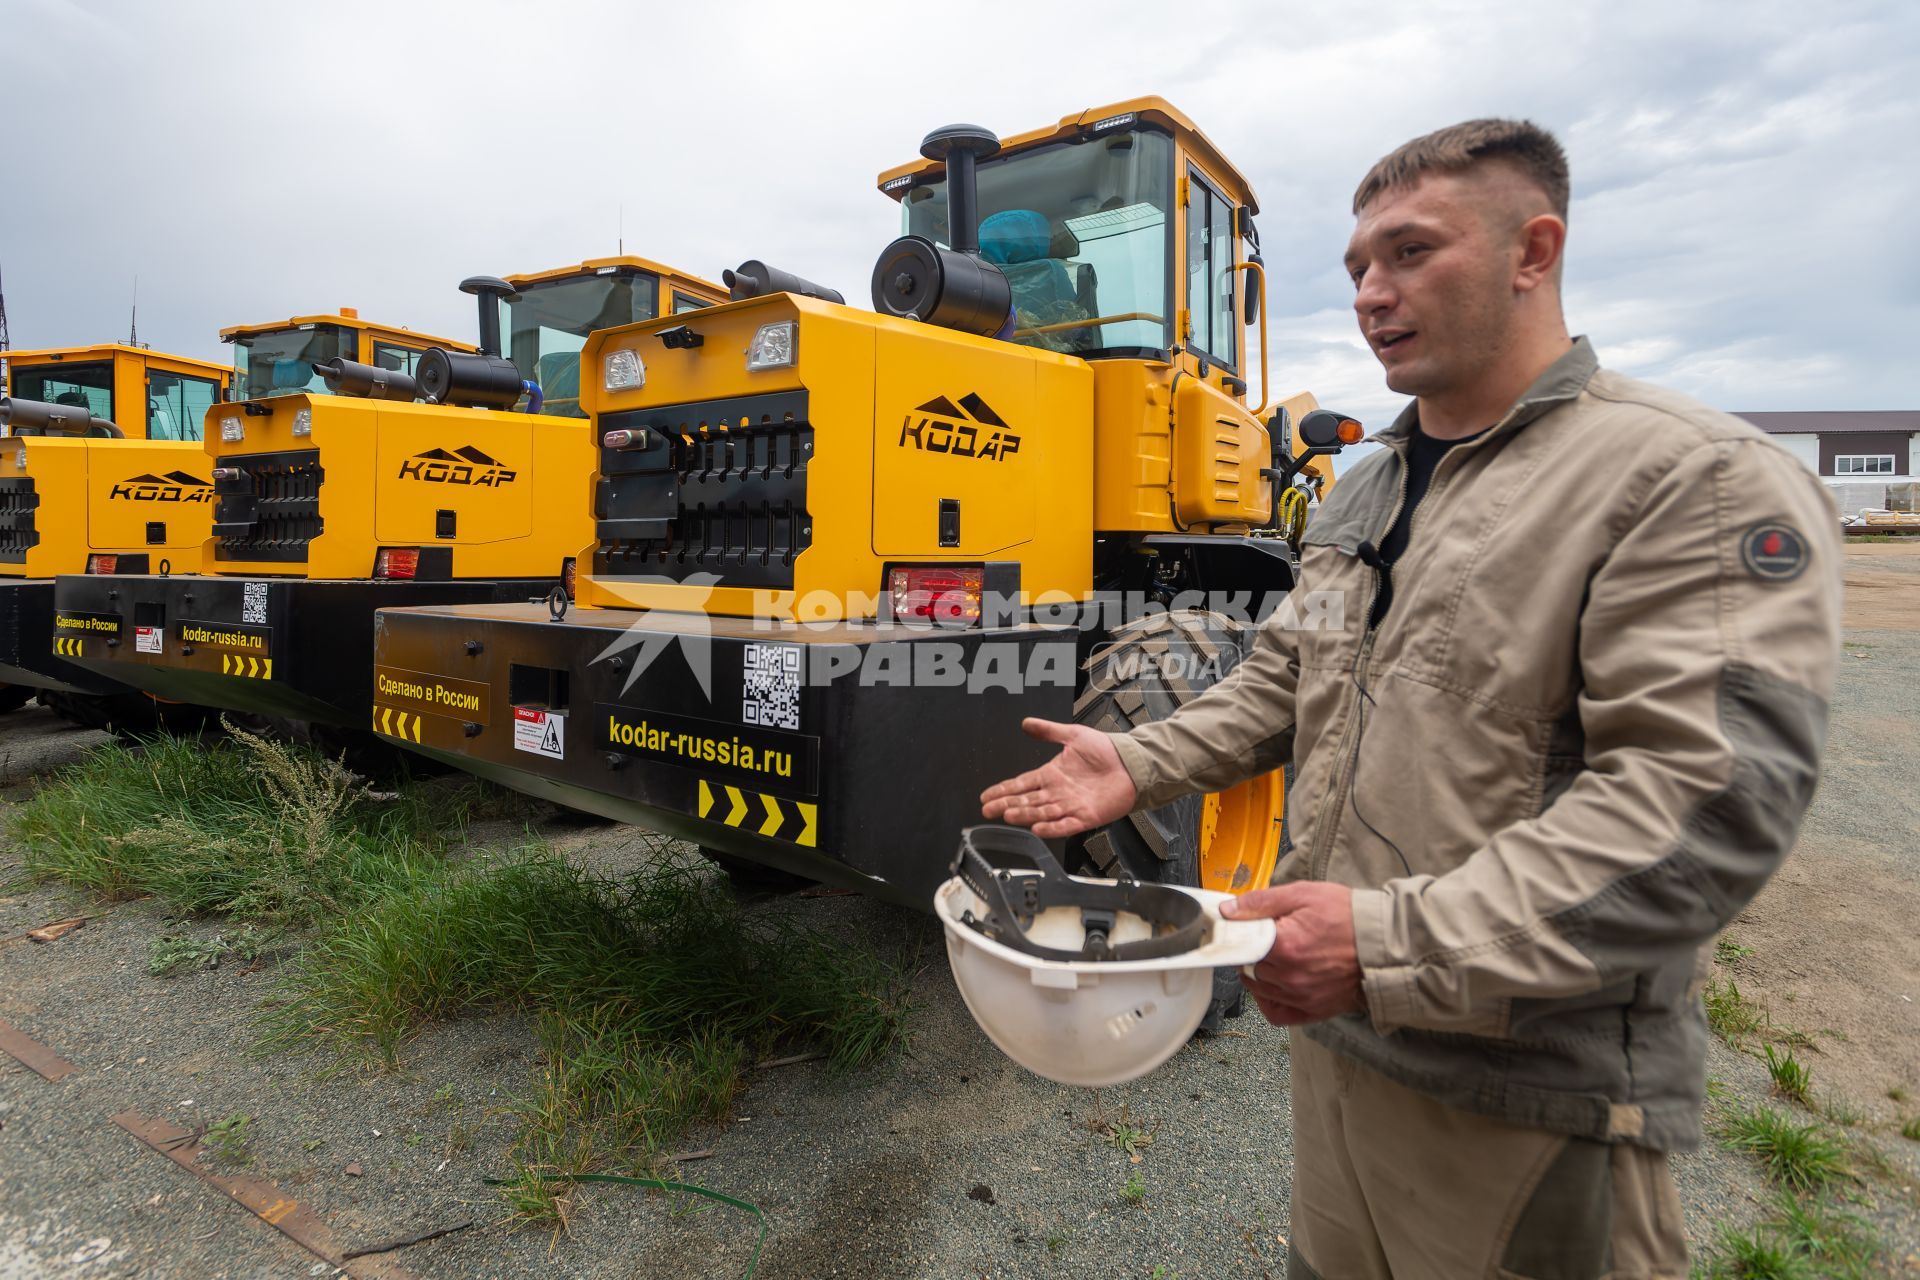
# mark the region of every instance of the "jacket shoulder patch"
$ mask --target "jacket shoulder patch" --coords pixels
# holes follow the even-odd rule
[[[1766,581],[1784,582],[1796,578],[1806,567],[1808,556],[1806,541],[1793,527],[1776,520],[1753,525],[1742,535],[1741,550],[1742,562],[1752,575]]]

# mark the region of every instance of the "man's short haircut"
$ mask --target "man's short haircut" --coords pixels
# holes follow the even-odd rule
[[[1529,121],[1487,118],[1451,125],[1405,143],[1375,163],[1357,188],[1352,208],[1355,214],[1387,190],[1411,186],[1429,172],[1461,173],[1489,161],[1510,165],[1545,193],[1554,212],[1565,221],[1568,215],[1570,183],[1566,154],[1555,137],[1547,130]]]

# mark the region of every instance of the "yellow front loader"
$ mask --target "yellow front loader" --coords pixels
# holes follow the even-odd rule
[[[154,644],[153,637],[125,631],[105,612],[56,611],[54,578],[61,573],[108,577],[195,571],[212,523],[216,495],[201,437],[204,418],[231,395],[232,384],[266,374],[270,364],[254,352],[346,351],[392,362],[409,361],[442,338],[363,321],[353,311],[224,329],[222,338],[236,344],[237,369],[124,344],[11,352],[0,443],[0,676],[21,702],[38,690],[43,701],[79,723],[139,730],[171,714],[166,706],[74,661],[89,639],[109,649]]]
[[[903,205],[905,235],[880,253],[867,311],[789,276],[778,291],[594,335],[580,366],[600,452],[575,603],[381,611],[376,646],[379,729],[419,751],[539,796],[684,836],[720,860],[846,883],[927,909],[983,787],[1046,756],[1018,727],[1025,715],[1106,723],[1163,715],[1221,675],[1245,651],[1252,617],[1286,605],[1301,514],[1332,477],[1325,455],[1358,438],[1358,425],[1297,396],[1274,408],[1250,339],[1265,329],[1265,294],[1249,184],[1186,116],[1151,97],[1082,113],[1004,141],[969,125],[929,134],[921,160],[883,173],[880,188]],[[1279,776],[1116,824],[1069,851],[1083,865],[1237,891],[1266,883],[1282,837],[1283,791]]]
[[[234,330],[236,400],[208,411],[201,463],[212,483],[211,521],[199,545],[164,573],[104,580],[83,575],[62,578],[56,596],[61,612],[101,619],[140,638],[136,645],[83,636],[73,660],[93,671],[164,698],[302,723],[330,740],[344,730],[365,738],[373,703],[372,612],[383,605],[525,601],[558,589],[592,527],[585,505],[595,453],[578,402],[578,353],[594,327],[627,325],[671,308],[721,301],[724,289],[643,259],[618,257],[504,279],[477,276],[461,286],[480,298],[480,350],[444,343],[431,349],[399,351],[386,337],[370,336],[356,347],[328,345],[326,318],[298,318],[271,340]]]

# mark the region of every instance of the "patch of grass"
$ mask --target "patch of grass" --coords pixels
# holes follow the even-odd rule
[[[1774,1093],[1805,1105],[1809,1104],[1811,1089],[1811,1070],[1792,1054],[1791,1050],[1777,1051],[1773,1045],[1765,1045],[1764,1054]]]
[[[385,797],[369,792],[346,769],[311,750],[237,733],[210,743],[172,738],[101,746],[42,786],[19,810],[12,824],[27,872],[39,879],[57,879],[112,900],[151,896],[184,913],[220,913],[269,924],[300,925],[343,914],[385,885],[405,880],[435,862],[455,811],[412,788]]]
[[[264,1048],[317,1042],[367,1046],[393,1066],[406,1040],[428,1021],[486,1009],[514,1008],[533,1013],[543,1054],[540,1079],[511,1109],[521,1126],[515,1146],[514,1220],[564,1225],[564,1192],[534,1187],[524,1172],[580,1172],[604,1164],[649,1169],[691,1124],[727,1118],[749,1062],[794,1048],[819,1049],[840,1069],[870,1063],[905,1043],[906,983],[903,972],[871,948],[740,907],[723,883],[668,856],[663,843],[641,873],[623,880],[601,879],[540,848],[507,862],[432,867],[326,929],[287,970],[275,1000],[262,1015]]]
[[[1137,1206],[1144,1204],[1147,1191],[1147,1186],[1142,1172],[1138,1168],[1131,1170],[1119,1193],[1127,1203]]]
[[[1753,948],[1740,943],[1730,936],[1723,936],[1715,943],[1715,957],[1718,962],[1725,964],[1733,964],[1754,954]]]
[[[1056,1231],[1050,1233],[1045,1237],[1044,1244],[1049,1254],[1057,1254],[1069,1243],[1069,1237],[1064,1233]]]
[[[1743,1231],[1722,1224],[1713,1247],[1696,1264],[1694,1275],[1712,1280],[1862,1280],[1872,1274],[1883,1249],[1882,1243],[1864,1220],[1821,1197],[1798,1197],[1781,1192],[1767,1220]]]
[[[1829,1093],[1808,1104],[1830,1121],[1843,1126],[1857,1127],[1866,1123],[1868,1119],[1866,1112],[1840,1095]]]
[[[1850,1161],[1845,1144],[1839,1136],[1819,1123],[1800,1125],[1775,1108],[1764,1106],[1726,1114],[1714,1130],[1727,1148],[1748,1151],[1761,1161],[1768,1180],[1796,1191],[1815,1191],[1858,1179],[1858,1174]]]
[[[208,1126],[204,1139],[204,1145],[218,1161],[232,1165],[252,1164],[253,1157],[249,1147],[252,1116],[236,1113]]]
[[[1904,1120],[1900,1127],[1899,1132],[1903,1138],[1913,1141],[1920,1142],[1920,1115]]]
[[[1714,1033],[1729,1044],[1739,1047],[1749,1038],[1760,1033],[1767,1025],[1767,1016],[1761,1006],[1744,996],[1736,983],[1730,980],[1723,982],[1716,978],[1709,982],[1704,997],[1709,1026]]]
[[[1885,1096],[1890,1100],[1896,1103],[1903,1103],[1908,1100],[1909,1095],[1907,1090],[1901,1086],[1893,1086],[1887,1090]]]

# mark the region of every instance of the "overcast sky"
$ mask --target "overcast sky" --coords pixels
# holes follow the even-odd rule
[[[1193,3],[1032,0],[951,4],[741,3],[233,3],[0,0],[6,132],[0,263],[15,348],[123,339],[137,274],[141,339],[161,349],[224,359],[218,327],[356,305],[366,317],[471,339],[474,305],[455,288],[464,275],[535,270],[614,253],[616,245],[709,276],[752,256],[833,285],[865,307],[873,258],[897,230],[897,206],[874,189],[878,171],[912,157],[927,129],[965,119],[1008,135],[1134,95],[1158,92],[1189,113],[1246,173],[1258,195],[1272,297],[1274,389],[1305,389],[1382,427],[1398,406],[1357,335],[1341,266],[1353,187],[1374,158],[1412,135],[1474,115],[1525,115],[1559,132],[1571,155],[1574,195],[1567,281],[1570,325],[1593,336],[1604,362],[1731,409],[1920,408],[1914,344],[1920,337],[1920,11],[1910,0],[1738,3]]]

